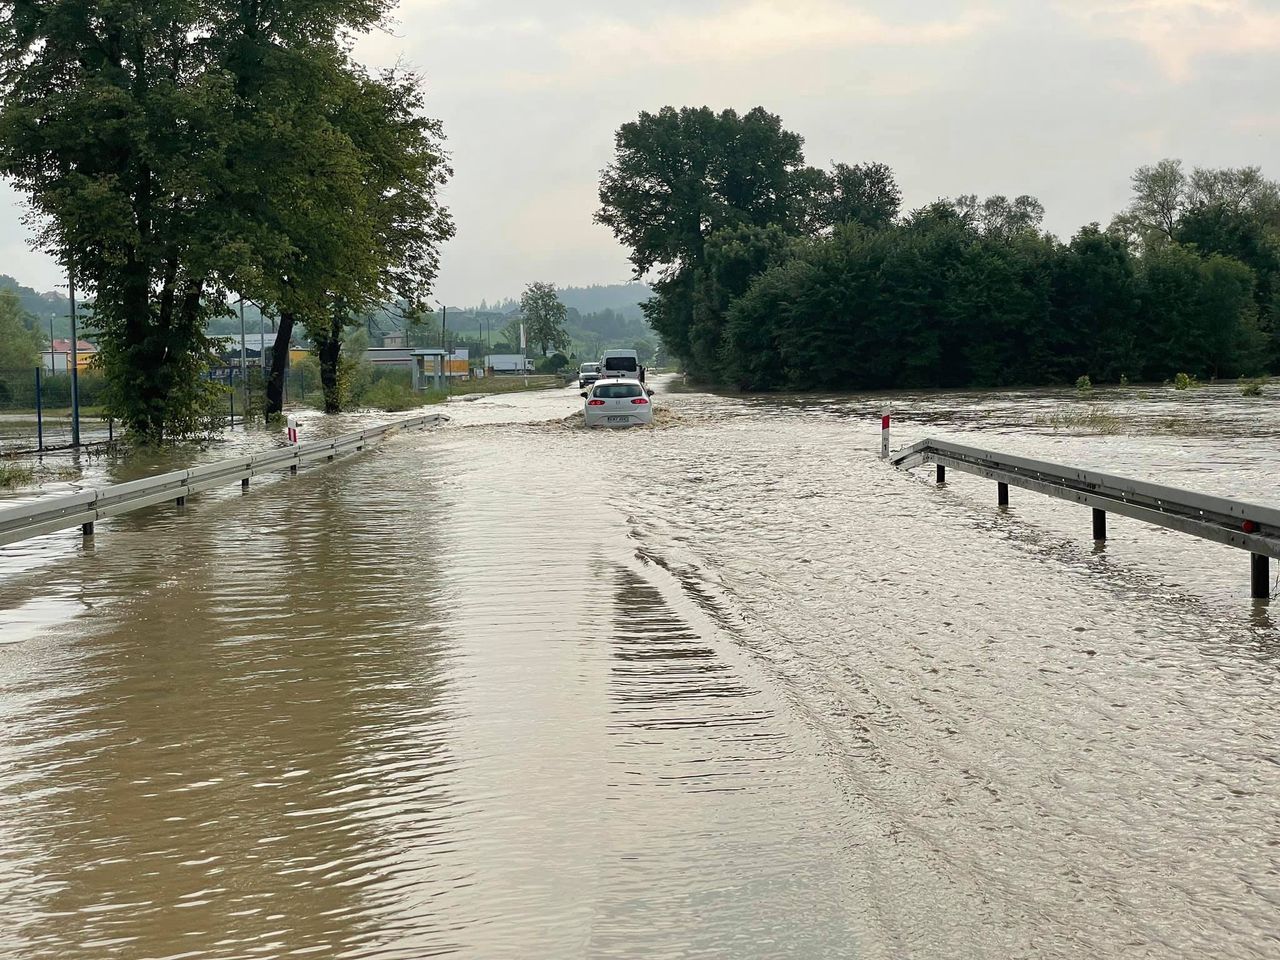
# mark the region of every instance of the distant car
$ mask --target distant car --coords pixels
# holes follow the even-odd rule
[[[638,355],[635,350],[608,350],[603,353],[600,363],[602,378],[615,377],[621,379],[636,379],[643,382],[645,378],[645,372],[639,361]]]
[[[601,379],[600,364],[596,363],[584,363],[580,365],[578,376],[578,383],[580,389],[596,382]]]
[[[653,405],[650,398],[654,393],[634,379],[611,379],[600,379],[588,390],[583,392],[585,426],[620,427],[647,425],[653,423]]]

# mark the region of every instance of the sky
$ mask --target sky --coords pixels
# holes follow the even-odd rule
[[[444,247],[437,297],[454,306],[518,295],[533,280],[568,285],[624,282],[631,274],[625,251],[592,219],[600,170],[612,159],[614,131],[623,123],[664,105],[748,109],[761,104],[804,138],[809,163],[880,161],[894,168],[908,208],[964,193],[1037,196],[1047,208],[1046,228],[1065,238],[1090,221],[1106,222],[1129,201],[1129,177],[1137,166],[1176,156],[1191,166],[1259,165],[1274,179],[1280,171],[1280,0],[737,0],[592,0],[402,0],[392,23],[356,41],[356,58],[376,67],[403,61],[426,76],[430,112],[443,120],[455,174],[443,197],[456,219],[457,236]],[[0,187],[0,270],[44,291],[61,283],[54,261],[30,248],[19,196],[5,184]]]

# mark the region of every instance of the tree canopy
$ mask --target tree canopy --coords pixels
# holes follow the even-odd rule
[[[554,285],[543,282],[534,282],[527,287],[521,299],[521,310],[528,342],[537,346],[545,358],[551,350],[567,350],[570,345],[570,338],[565,328],[567,309],[558,297]]]
[[[731,111],[669,107],[620,128],[615,160],[603,173],[598,217],[629,248],[637,278],[655,277],[645,311],[666,346],[695,378],[753,389],[994,386],[1130,378],[1166,379],[1181,371],[1203,378],[1280,370],[1280,190],[1256,168],[1186,171],[1176,159],[1142,167],[1133,175],[1134,201],[1107,231],[1090,224],[1066,244],[1042,231],[1045,208],[1035,197],[963,195],[902,214],[900,190],[890,168],[878,163],[835,164],[829,173],[806,166],[800,138],[759,107],[743,117]]]
[[[28,194],[41,247],[69,266],[78,287],[90,295],[103,366],[112,385],[111,404],[136,435],[153,439],[189,430],[213,388],[201,377],[212,351],[205,329],[209,318],[228,312],[232,294],[245,294],[268,310],[332,332],[332,318],[392,292],[420,301],[435,275],[435,246],[452,229],[434,191],[447,175],[437,123],[422,118],[420,83],[403,72],[371,77],[348,58],[349,36],[379,23],[390,0],[261,0],[252,4],[182,0],[98,4],[83,0],[15,3],[0,35],[0,170]]]

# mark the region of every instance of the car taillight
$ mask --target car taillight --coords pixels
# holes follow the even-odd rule
[[[597,406],[604,405],[605,401],[598,399],[593,399],[588,402],[588,405]]]
[[[632,404],[639,405],[646,405],[650,402],[646,398],[640,397],[642,398],[636,398],[632,400]]]

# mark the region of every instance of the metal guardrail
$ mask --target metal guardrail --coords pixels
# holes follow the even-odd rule
[[[890,463],[903,470],[929,463],[936,464],[938,484],[945,483],[948,466],[998,483],[997,503],[1008,505],[1008,486],[1014,486],[1092,507],[1094,541],[1106,541],[1106,513],[1114,513],[1245,550],[1252,554],[1251,578],[1252,596],[1266,599],[1270,593],[1270,558],[1280,558],[1280,510],[1243,501],[1214,496],[1137,480],[927,438],[887,457]]]
[[[450,418],[441,414],[432,414],[407,419],[330,439],[308,442],[258,454],[254,454],[64,496],[41,498],[21,506],[0,510],[0,547],[49,533],[80,526],[85,536],[94,535],[94,522],[170,501],[182,506],[191,494],[238,481],[247,488],[252,477],[287,470],[295,474],[299,466],[319,460],[331,460],[343,453],[359,450],[392,431],[437,425]]]

